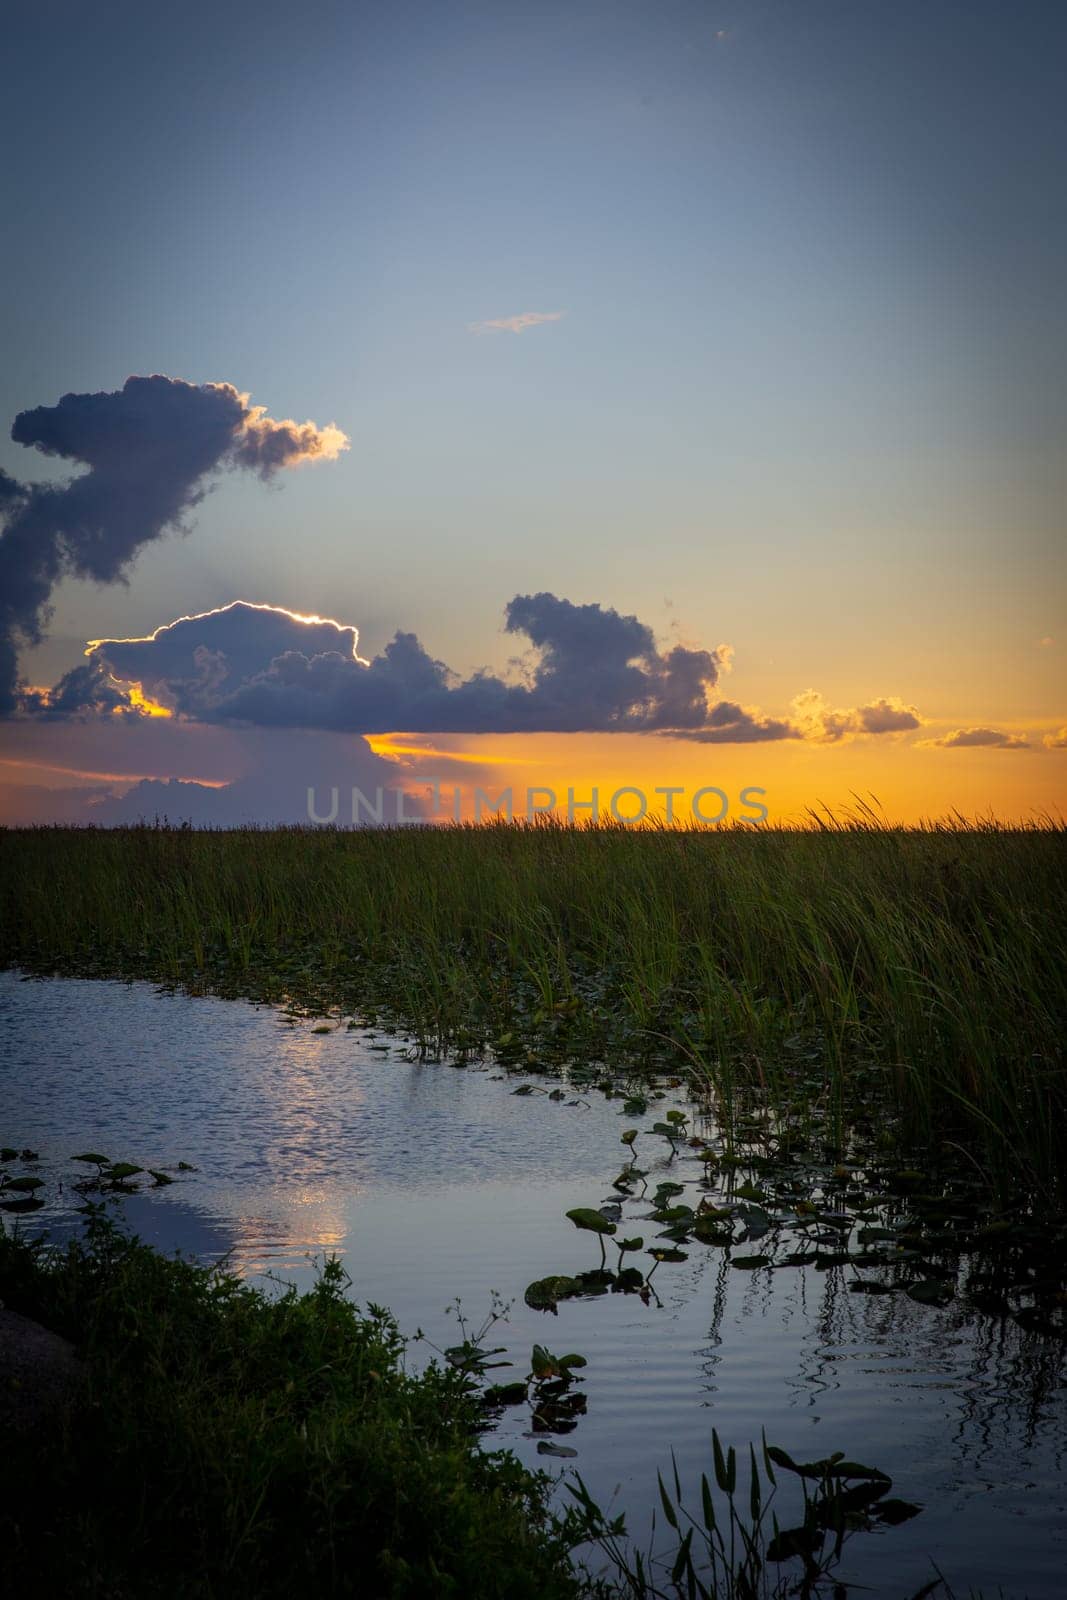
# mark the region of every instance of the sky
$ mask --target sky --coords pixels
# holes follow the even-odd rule
[[[1058,2],[787,0],[355,4],[78,4],[40,0],[5,14],[0,414],[0,822],[187,813],[202,821],[297,818],[309,787],[459,785],[464,816],[478,787],[608,796],[620,787],[721,788],[736,818],[743,787],[760,788],[772,822],[873,796],[886,817],[907,821],[956,811],[1018,819],[1062,812],[1067,771],[1065,540],[1067,405],[1067,99],[1061,92],[1067,13]]]

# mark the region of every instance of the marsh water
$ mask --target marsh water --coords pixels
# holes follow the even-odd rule
[[[849,1542],[840,1574],[879,1595],[911,1595],[940,1570],[955,1588],[1048,1600],[1063,1594],[1067,1559],[1067,1405],[1063,1345],[956,1301],[943,1307],[850,1292],[844,1267],[733,1271],[724,1251],[694,1246],[683,1261],[656,1268],[658,1302],[619,1294],[561,1302],[556,1316],[527,1307],[522,1292],[533,1279],[595,1267],[598,1241],[564,1219],[568,1208],[604,1204],[621,1163],[620,1130],[652,1119],[621,1115],[619,1100],[528,1074],[517,1080],[495,1066],[412,1061],[400,1042],[341,1025],[328,1031],[246,1003],[159,993],[149,985],[77,980],[30,981],[0,972],[0,1142],[39,1149],[50,1202],[23,1226],[62,1232],[74,1218],[71,1154],[89,1148],[151,1168],[195,1167],[169,1185],[122,1201],[127,1222],[148,1242],[210,1260],[224,1256],[248,1278],[310,1284],[324,1252],[341,1254],[357,1300],[390,1306],[406,1334],[421,1329],[439,1347],[457,1343],[454,1300],[477,1328],[497,1291],[512,1308],[490,1337],[514,1364],[493,1377],[525,1377],[534,1341],[586,1355],[587,1412],[561,1441],[577,1452],[573,1462],[601,1503],[626,1510],[632,1528],[643,1535],[672,1449],[684,1487],[709,1468],[711,1428],[739,1448],[765,1434],[799,1460],[841,1450],[892,1475],[895,1493],[924,1507],[914,1520]],[[526,1406],[503,1412],[487,1442],[509,1446],[532,1467],[563,1466],[539,1453]],[[646,1163],[652,1180],[678,1174],[666,1145]],[[657,1105],[696,1114],[674,1091]],[[429,1345],[414,1345],[411,1361],[429,1359]]]

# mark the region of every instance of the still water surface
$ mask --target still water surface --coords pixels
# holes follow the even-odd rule
[[[893,1475],[893,1493],[924,1505],[922,1515],[900,1527],[858,1537],[847,1546],[841,1575],[880,1595],[910,1595],[941,1569],[957,1590],[1055,1600],[1067,1592],[1067,1397],[1062,1349],[1016,1326],[979,1317],[958,1303],[939,1310],[902,1297],[849,1295],[843,1269],[732,1272],[720,1250],[693,1246],[686,1262],[657,1269],[660,1308],[628,1295],[560,1303],[558,1317],[529,1310],[521,1297],[531,1279],[596,1266],[598,1245],[563,1218],[569,1207],[601,1205],[621,1164],[620,1130],[636,1120],[596,1093],[555,1102],[542,1092],[519,1097],[496,1069],[410,1062],[396,1043],[342,1027],[325,1035],[244,1003],[157,993],[150,985],[77,980],[27,981],[0,972],[0,1142],[33,1146],[70,1181],[69,1155],[86,1147],[149,1167],[196,1164],[172,1186],[124,1203],[127,1220],[150,1243],[212,1259],[225,1255],[242,1274],[308,1284],[324,1251],[342,1254],[356,1300],[389,1305],[407,1334],[421,1328],[440,1347],[456,1342],[456,1323],[444,1310],[459,1296],[472,1323],[485,1316],[494,1289],[514,1304],[493,1336],[515,1364],[495,1377],[525,1376],[533,1342],[585,1354],[588,1413],[566,1440],[596,1498],[627,1510],[632,1528],[646,1527],[659,1469],[668,1472],[672,1447],[684,1485],[709,1469],[711,1427],[740,1447],[765,1434],[799,1460],[842,1450]],[[512,1408],[492,1435],[532,1466],[554,1465],[538,1454],[527,1408]],[[49,1208],[31,1219],[61,1230],[77,1197],[51,1183]]]

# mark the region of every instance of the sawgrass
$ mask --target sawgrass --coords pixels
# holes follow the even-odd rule
[[[861,812],[807,828],[641,829],[524,824],[355,831],[308,828],[211,832],[161,826],[117,830],[47,829],[0,831],[0,961],[34,970],[144,978],[367,1019],[404,1031],[425,1051],[495,1049],[520,1065],[599,1060],[682,1068],[727,1101],[750,1090],[794,1113],[806,1104],[835,1126],[873,1106],[906,1140],[954,1142],[994,1180],[1050,1191],[1063,1186],[1067,999],[1067,843],[1061,823],[1015,828],[955,821],[921,829],[892,828]]]

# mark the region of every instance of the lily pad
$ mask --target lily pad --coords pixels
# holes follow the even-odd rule
[[[880,1501],[873,1509],[872,1514],[880,1521],[890,1526],[895,1526],[919,1514],[923,1507],[897,1498],[893,1497]]]
[[[525,1382],[513,1382],[513,1383],[489,1386],[482,1395],[482,1402],[487,1406],[509,1406],[524,1403],[527,1398],[527,1387]]]
[[[598,1210],[586,1207],[579,1207],[567,1211],[564,1215],[580,1229],[604,1235],[613,1235],[616,1231],[616,1225],[603,1216]]]
[[[940,1280],[928,1277],[907,1286],[906,1292],[909,1297],[921,1304],[933,1306],[943,1306],[953,1299],[954,1292],[951,1286]]]
[[[562,1274],[548,1276],[540,1280],[536,1280],[528,1285],[524,1294],[525,1303],[533,1309],[555,1311],[559,1301],[580,1293],[582,1287],[574,1277]]]

